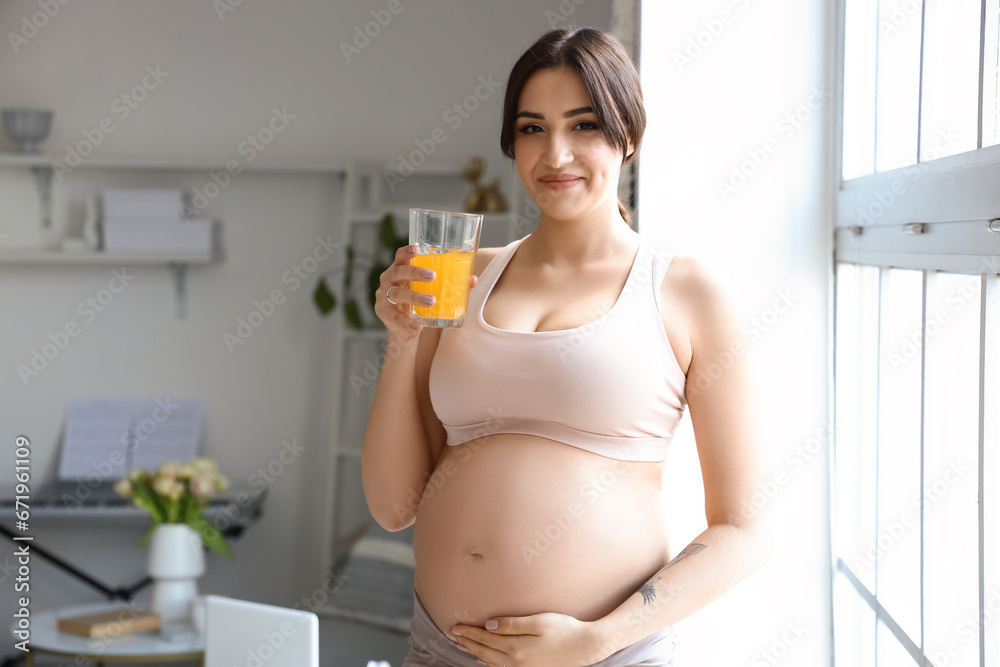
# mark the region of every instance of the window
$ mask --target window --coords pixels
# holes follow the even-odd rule
[[[1000,0],[840,0],[841,145],[836,208],[833,497],[834,641],[836,665],[985,667],[1000,665],[1000,190],[1000,123],[998,119],[998,54],[1000,50]]]

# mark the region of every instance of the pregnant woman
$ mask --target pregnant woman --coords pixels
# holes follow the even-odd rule
[[[514,65],[506,87],[501,145],[542,214],[536,231],[506,247],[480,250],[464,328],[423,328],[409,317],[409,306],[433,299],[409,289],[412,282],[434,280],[433,274],[410,264],[416,247],[403,247],[382,278],[375,311],[388,329],[389,343],[364,441],[362,464],[365,492],[372,515],[388,531],[414,526],[415,573],[411,649],[404,667],[431,665],[518,667],[672,665],[673,624],[709,603],[762,564],[768,550],[760,528],[739,510],[756,483],[757,449],[748,366],[733,346],[739,343],[739,324],[717,276],[698,261],[661,252],[636,234],[616,194],[621,166],[636,157],[646,123],[637,71],[619,42],[604,32],[586,28],[545,33]],[[683,549],[673,543],[662,497],[663,466],[673,433],[686,408],[690,411],[704,480],[707,529]]]

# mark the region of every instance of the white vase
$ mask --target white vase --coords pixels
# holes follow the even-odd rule
[[[180,621],[190,617],[190,605],[198,595],[197,580],[205,572],[205,560],[201,537],[197,532],[185,524],[171,524],[165,523],[157,526],[152,535],[149,546],[148,573],[153,580],[151,611],[158,614],[163,622]]]

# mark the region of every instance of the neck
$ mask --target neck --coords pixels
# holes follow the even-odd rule
[[[638,236],[621,217],[616,198],[599,209],[579,218],[569,220],[555,219],[542,212],[537,229],[530,237],[530,245],[549,262],[554,264],[569,263],[577,264],[601,259],[626,250],[633,250],[638,242]]]

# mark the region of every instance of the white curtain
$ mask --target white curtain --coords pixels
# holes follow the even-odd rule
[[[740,357],[752,362],[753,388],[763,429],[767,466],[754,501],[776,515],[775,552],[766,568],[678,626],[677,665],[830,665],[830,560],[829,543],[827,365],[828,264],[831,252],[831,159],[828,139],[835,105],[816,91],[833,91],[828,55],[832,36],[826,0],[728,0],[717,4],[679,0],[649,0],[642,5],[640,52],[647,121],[639,171],[640,234],[683,255],[693,255],[726,272],[721,278],[734,294],[744,343]],[[673,441],[664,486],[671,530],[680,549],[701,530],[705,516],[698,505],[701,479],[690,420],[684,419]]]

